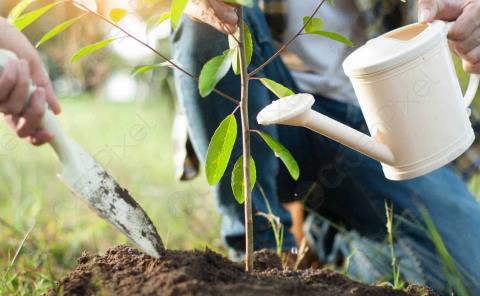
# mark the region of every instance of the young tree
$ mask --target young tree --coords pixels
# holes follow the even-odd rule
[[[244,20],[244,8],[254,6],[253,0],[223,0],[228,3],[238,5],[238,26],[237,33],[229,35],[229,48],[221,55],[214,57],[204,65],[198,77],[165,56],[139,37],[131,34],[118,23],[127,15],[128,11],[122,8],[116,8],[111,10],[108,16],[103,15],[97,11],[97,6],[95,0],[64,0],[52,1],[46,5],[25,13],[25,10],[36,0],[21,0],[12,10],[9,16],[9,21],[22,31],[57,5],[64,4],[72,4],[83,12],[78,16],[58,24],[45,34],[37,43],[37,47],[50,40],[80,21],[90,15],[113,26],[121,32],[119,36],[94,43],[81,48],[72,57],[70,61],[74,62],[91,54],[122,38],[130,38],[138,42],[163,59],[166,63],[137,66],[132,73],[136,75],[164,66],[170,66],[182,72],[198,82],[200,96],[205,97],[214,92],[235,104],[233,112],[222,121],[212,137],[207,153],[205,169],[208,182],[211,186],[216,185],[224,175],[231,157],[233,148],[238,135],[238,125],[234,115],[239,111],[241,120],[240,130],[242,141],[242,155],[236,161],[232,173],[231,184],[233,193],[237,201],[245,207],[246,250],[245,269],[250,272],[253,268],[253,219],[251,194],[256,182],[256,173],[255,162],[250,153],[250,137],[252,133],[257,134],[283,162],[293,179],[297,180],[301,174],[297,163],[291,154],[284,146],[271,136],[263,132],[250,129],[250,120],[248,115],[249,105],[249,81],[257,79],[280,99],[294,94],[293,91],[278,83],[266,78],[259,78],[255,76],[275,59],[297,38],[305,34],[314,34],[341,42],[351,46],[351,42],[346,38],[336,33],[323,30],[323,21],[315,16],[326,0],[320,0],[317,6],[310,16],[303,17],[303,25],[295,35],[283,45],[263,64],[249,73],[248,69],[253,53],[253,43],[250,31]],[[170,19],[173,28],[177,27],[188,0],[172,0],[170,11],[154,17],[148,21],[148,28],[154,27]],[[215,88],[225,75],[229,72],[230,68],[240,77],[241,85],[241,92],[239,100],[228,95]]]

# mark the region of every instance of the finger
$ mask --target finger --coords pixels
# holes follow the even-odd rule
[[[455,41],[463,41],[470,37],[480,26],[480,20],[477,15],[480,15],[480,5],[478,2],[471,1],[468,5],[463,8],[462,13],[458,17],[450,30],[448,34],[448,38]]]
[[[55,114],[59,114],[61,111],[61,107],[57,98],[54,92],[53,87],[46,71],[41,63],[32,66],[31,74],[32,80],[37,87],[42,87],[45,91],[46,99],[51,109]]]
[[[434,0],[419,0],[418,3],[418,21],[424,23],[433,21],[438,12],[438,2]]]
[[[462,59],[472,64],[475,64],[480,63],[480,46],[478,46],[467,53],[461,55]]]
[[[40,128],[45,109],[46,98],[45,95],[45,89],[39,88],[33,95],[27,107],[22,116],[23,120],[20,121],[16,131],[17,135],[21,138],[24,138],[32,135],[36,131]]]
[[[36,131],[33,135],[28,138],[28,140],[32,145],[39,146],[47,143],[51,141],[54,137],[50,132],[44,129],[43,129]]]
[[[456,41],[450,40],[450,42],[452,42],[454,50],[460,55],[464,55],[468,53],[478,46],[480,46],[480,28],[476,30],[469,36],[468,36],[466,40],[462,41]]]
[[[30,84],[29,68],[28,63],[24,60],[20,60],[17,73],[16,82],[14,87],[7,101],[3,103],[2,109],[7,113],[15,115],[20,115],[28,99],[29,90]]]
[[[464,70],[469,73],[476,74],[480,74],[480,63],[471,63],[468,61],[464,60],[462,61]]]
[[[237,12],[236,7],[233,6],[220,1],[211,1],[212,8],[214,9],[215,13],[215,14],[220,21],[227,25],[235,26],[237,24],[238,20]]]
[[[3,103],[8,100],[9,97],[14,88],[16,83],[16,79],[19,65],[19,62],[15,60],[11,60],[6,63],[6,64],[0,77],[0,103]]]

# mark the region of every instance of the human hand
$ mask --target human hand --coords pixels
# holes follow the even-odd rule
[[[233,5],[227,4],[219,0],[192,0],[188,2],[184,12],[186,15],[195,20],[208,24],[224,34],[230,34],[235,33],[238,20],[236,12],[236,7]]]
[[[0,76],[0,111],[3,115],[7,124],[20,138],[24,138],[34,145],[40,145],[50,141],[54,136],[46,130],[41,128],[41,121],[43,117],[46,103],[48,103],[53,112],[57,114],[61,111],[59,103],[54,94],[52,86],[38,54],[34,48],[23,34],[7,23],[7,21],[0,18],[0,48],[7,49],[15,53],[19,58],[19,60],[12,60],[7,62]],[[28,98],[30,83],[30,79],[37,86],[37,90]]]
[[[436,19],[447,21],[455,21],[449,32],[448,36],[451,48],[463,59],[463,67],[466,72],[480,74],[480,0],[419,0],[419,5],[418,9],[420,22],[430,22]]]

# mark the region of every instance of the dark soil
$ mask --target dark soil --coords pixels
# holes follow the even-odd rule
[[[405,291],[394,290],[385,286],[369,286],[355,282],[335,272],[325,269],[319,270],[283,271],[278,257],[272,256],[267,252],[263,252],[258,255],[255,265],[256,271],[250,274],[244,272],[241,265],[233,262],[222,256],[210,250],[203,251],[166,251],[164,258],[157,260],[130,247],[121,246],[108,250],[104,256],[95,256],[84,253],[78,260],[76,269],[58,283],[55,290],[50,291],[47,295],[130,295],[234,295],[257,296],[272,295],[276,296],[315,295],[329,296],[334,295],[350,295],[393,296],[409,295],[427,296],[436,294],[423,287],[411,286]]]

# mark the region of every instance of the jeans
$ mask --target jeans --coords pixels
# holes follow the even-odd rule
[[[276,98],[255,80],[249,84],[251,128],[263,131],[280,140],[291,152],[301,167],[301,178],[297,181],[292,180],[284,166],[261,140],[253,135],[251,146],[257,169],[257,181],[262,187],[274,214],[279,217],[286,230],[291,227],[291,218],[281,205],[281,200],[301,199],[305,201],[309,214],[305,227],[307,238],[322,261],[338,263],[338,258],[348,258],[349,266],[347,273],[352,277],[367,282],[373,282],[384,279],[391,273],[391,259],[386,239],[385,201],[393,206],[395,214],[394,224],[395,250],[403,278],[412,283],[426,284],[447,295],[452,288],[443,270],[443,265],[426,228],[419,208],[426,208],[463,277],[463,281],[474,295],[480,295],[480,205],[469,192],[461,179],[447,166],[425,176],[407,181],[395,182],[385,179],[379,163],[337,143],[303,128],[280,126],[259,126],[255,119],[259,111]],[[220,122],[235,109],[235,105],[214,93],[205,98],[201,98],[195,81],[179,71],[174,71],[180,105],[187,117],[189,133],[197,155],[204,161],[210,139]],[[204,63],[228,48],[227,38],[209,26],[184,18],[172,37],[174,60],[198,77]],[[216,202],[223,218],[221,234],[230,251],[242,254],[244,248],[244,217],[243,206],[237,204],[230,187],[230,179],[234,161],[241,155],[241,142],[238,138],[225,176],[214,189]],[[276,51],[264,16],[258,7],[245,10],[245,20],[253,35],[254,51],[250,71],[260,65]],[[368,133],[361,111],[357,106],[343,103],[317,95],[314,109],[359,130]],[[254,214],[254,249],[275,247],[274,236],[268,221],[260,216]],[[256,76],[269,78],[300,92],[281,59],[277,59]],[[231,70],[216,88],[238,100],[240,93],[240,79]],[[267,207],[257,186],[252,193],[254,212],[267,212]],[[296,246],[293,236],[286,231],[282,247],[287,250]]]

